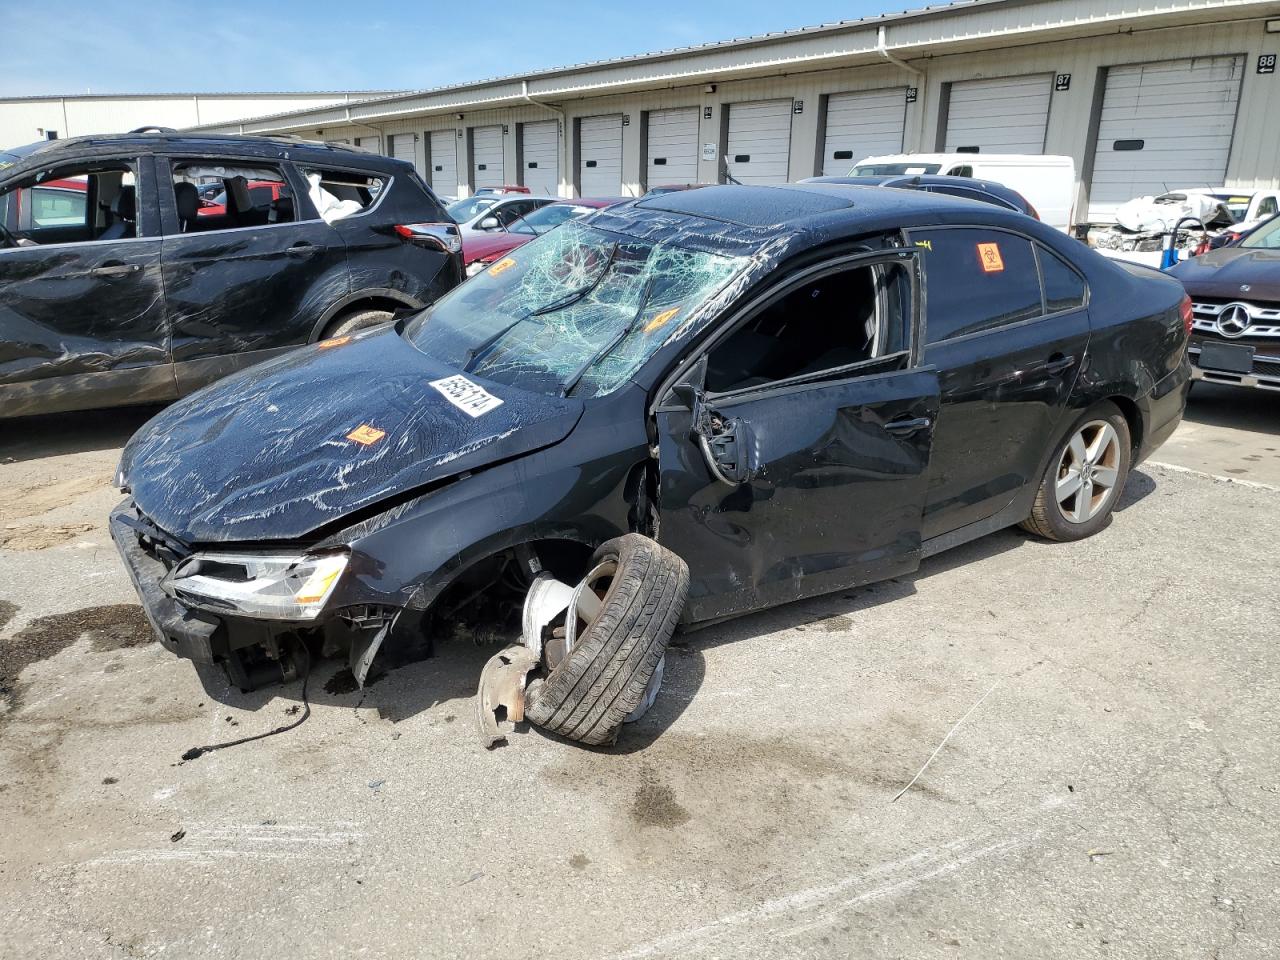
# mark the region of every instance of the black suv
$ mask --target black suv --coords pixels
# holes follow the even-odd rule
[[[229,373],[294,347],[388,320],[397,309],[421,309],[463,279],[458,228],[409,163],[355,149],[288,138],[193,134],[148,127],[128,134],[53,141],[9,151],[0,163],[0,417],[172,400]]]

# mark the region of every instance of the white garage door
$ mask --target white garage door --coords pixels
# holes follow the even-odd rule
[[[391,143],[391,154],[394,158],[414,164],[416,170],[416,148],[415,135],[411,133],[400,133],[393,135]]]
[[[584,117],[579,122],[580,153],[579,189],[582,197],[612,197],[621,195],[622,159],[622,130],[621,115],[600,117]]]
[[[1195,186],[1223,187],[1231,144],[1244,65],[1242,56],[1220,56],[1115,67],[1108,69],[1091,182],[1089,220],[1113,220],[1116,207],[1131,198]]]
[[[947,123],[946,152],[973,151],[988,153],[1043,154],[1052,86],[1052,75],[1045,75],[957,82],[951,85]]]
[[[504,184],[504,157],[502,127],[498,125],[472,128],[472,150],[473,160],[472,183],[473,189],[489,186],[500,186]]]
[[[646,184],[650,187],[665,184],[685,184],[698,182],[698,139],[699,111],[697,107],[649,111],[647,121],[647,143]]]
[[[765,101],[734,103],[729,105],[728,142],[725,158],[728,171],[737,181],[746,184],[782,183],[788,180],[792,100],[786,99]]]
[[[558,120],[522,124],[520,128],[522,156],[522,182],[535,194],[558,195],[559,177],[558,161],[559,155]]]
[[[903,147],[906,104],[906,88],[831,94],[828,99],[822,176],[846,176],[857,162],[867,157],[900,153]]]
[[[429,157],[428,181],[435,193],[444,196],[455,196],[458,191],[457,162],[455,141],[458,139],[453,129],[430,132],[428,141]]]

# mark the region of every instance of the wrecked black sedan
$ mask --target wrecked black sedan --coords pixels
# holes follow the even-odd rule
[[[361,682],[376,657],[418,655],[478,607],[497,617],[524,606],[525,662],[498,664],[551,673],[530,687],[530,717],[568,735],[600,743],[651,689],[669,631],[910,572],[927,556],[1014,524],[1061,542],[1091,535],[1106,526],[1131,468],[1172,433],[1186,404],[1189,305],[1178,283],[1153,271],[1116,265],[1041,223],[990,205],[911,192],[828,185],[711,187],[630,202],[557,229],[506,256],[423,312],[392,327],[322,342],[212,386],[160,414],[127,445],[118,480],[128,497],[112,515],[111,529],[161,641],[177,655],[224,665],[242,686],[292,676],[293,649],[346,655]]]

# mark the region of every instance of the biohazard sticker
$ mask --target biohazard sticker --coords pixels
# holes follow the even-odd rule
[[[475,419],[502,404],[503,400],[489,393],[477,384],[460,375],[429,382],[429,385],[437,390],[453,405]]]
[[[997,243],[977,243],[977,250],[983,271],[988,273],[1004,271],[1004,265],[1000,251]]]
[[[362,424],[346,436],[346,439],[364,446],[369,446],[376,443],[385,437],[386,433],[382,430],[367,424]]]

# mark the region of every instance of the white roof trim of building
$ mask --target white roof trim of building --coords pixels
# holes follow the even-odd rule
[[[991,47],[991,41],[1015,35],[1025,44],[1187,24],[1280,15],[1280,3],[1275,0],[1156,0],[1154,6],[1127,0],[1118,3],[1095,0],[962,0],[954,3],[891,14],[605,60],[373,98],[367,100],[205,125],[191,129],[251,133],[295,131],[437,113],[470,111],[538,100],[567,100],[656,87],[772,75],[801,67],[815,69],[883,62],[893,58],[909,59]]]

